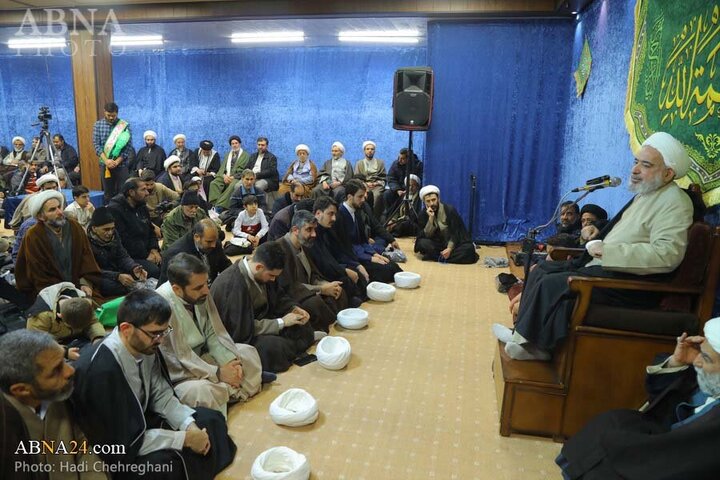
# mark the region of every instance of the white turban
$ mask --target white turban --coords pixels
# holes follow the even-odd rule
[[[310,150],[308,146],[305,144],[300,144],[295,147],[295,153],[297,154],[299,150],[303,150],[307,152],[309,156],[310,152]]]
[[[186,136],[184,134],[180,133],[181,134],[176,134],[173,138],[173,142],[175,142],[179,139],[181,139],[186,140]]]
[[[338,147],[344,154],[345,152],[345,148],[343,144],[341,142],[337,141],[332,144],[332,147]]]
[[[704,326],[704,335],[710,346],[720,355],[720,317],[716,317],[707,321]]]
[[[165,160],[163,165],[164,165],[165,170],[169,169],[172,165],[176,163],[180,163],[181,161],[179,157],[175,155],[171,155]]]
[[[12,142],[13,144],[17,141],[19,140],[20,141],[24,144],[22,145],[27,145],[26,141],[23,137],[19,136],[15,136],[14,138],[13,136]]]
[[[36,186],[40,187],[46,183],[53,182],[57,183],[59,187],[60,183],[58,177],[53,174],[48,173],[43,175],[36,181]]]
[[[414,180],[418,185],[422,185],[421,179],[416,175],[414,174],[410,174],[410,176],[409,176],[411,181]]]
[[[362,145],[364,150],[366,146],[371,145],[374,147],[376,147],[376,143],[370,140],[366,140],[368,141],[364,141]]]
[[[431,194],[435,194],[440,195],[440,191],[438,187],[433,185],[428,185],[420,189],[419,195],[422,200],[425,196]]]
[[[40,213],[42,209],[44,204],[49,200],[54,198],[58,200],[62,207],[64,200],[64,196],[60,192],[53,190],[45,190],[47,191],[38,192],[28,199],[28,208],[30,213],[32,217],[36,217]]]
[[[202,178],[198,176],[194,176],[191,178],[191,182],[195,183],[200,182],[202,182]]]
[[[680,178],[686,175],[691,165],[691,160],[682,144],[670,134],[663,132],[656,132],[649,137],[643,142],[642,146],[649,146],[657,150],[662,156],[666,167],[673,169],[676,175],[676,178]]]
[[[144,139],[149,136],[153,137],[156,141],[157,139],[157,133],[151,130],[147,130],[149,131],[145,131],[143,135],[143,139]]]

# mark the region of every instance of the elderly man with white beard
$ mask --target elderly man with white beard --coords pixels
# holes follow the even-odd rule
[[[690,166],[690,160],[682,144],[668,133],[658,132],[648,137],[636,154],[630,178],[630,190],[636,194],[595,239],[586,244],[587,255],[575,260],[564,262],[543,262],[530,273],[523,291],[514,332],[498,323],[493,326],[494,335],[505,344],[505,351],[512,358],[518,360],[549,360],[551,352],[568,334],[568,324],[575,300],[566,280],[570,276],[633,278],[660,281],[665,280],[682,262],[687,246],[687,231],[693,220],[693,206],[689,196],[672,180],[685,176]],[[600,289],[593,293],[592,302],[641,308],[653,308],[660,302],[659,294],[647,292],[634,292],[626,294],[613,290]]]
[[[646,387],[650,401],[640,410],[615,410],[604,413],[594,418],[579,432],[566,443],[556,461],[561,468],[564,479],[601,479],[605,480],[634,479],[716,479],[719,463],[717,453],[717,441],[720,430],[720,380],[720,318],[714,318],[705,323],[704,336],[688,336],[685,332],[678,338],[674,353],[657,364],[647,367]]]

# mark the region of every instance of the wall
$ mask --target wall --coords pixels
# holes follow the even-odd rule
[[[271,151],[279,158],[279,169],[281,176],[295,158],[294,147],[304,142],[311,147],[311,158],[318,164],[329,158],[331,144],[338,139],[346,146],[346,158],[353,161],[362,158],[362,141],[373,138],[377,144],[377,156],[391,162],[407,141],[407,133],[392,130],[392,75],[398,67],[425,64],[427,50],[423,47],[371,47],[264,48],[200,51],[145,52],[114,57],[115,96],[122,117],[131,121],[135,148],[143,146],[142,133],[150,128],[159,134],[158,143],[169,152],[172,148],[172,137],[179,132],[186,134],[189,145],[195,148],[202,139],[210,138],[221,152],[228,152],[227,138],[238,133],[246,150],[255,151],[255,138],[261,135],[269,138]],[[425,151],[422,139],[416,144],[419,152]]]
[[[470,173],[478,176],[478,194],[475,202],[476,216],[473,237],[485,241],[514,240],[527,233],[529,228],[542,224],[550,217],[557,199],[558,176],[561,169],[562,136],[568,99],[567,84],[570,75],[571,43],[574,27],[570,20],[545,20],[539,21],[466,22],[439,22],[430,24],[428,30],[428,59],[435,72],[435,95],[433,123],[428,134],[425,180],[439,185],[444,199],[457,207],[467,222],[470,208]]]
[[[563,149],[561,153],[562,163],[559,192],[563,192],[584,184],[585,180],[606,174],[623,178],[622,187],[601,190],[592,194],[585,200],[603,206],[613,216],[632,196],[626,187],[633,157],[629,144],[629,138],[624,121],[624,109],[628,75],[634,32],[634,2],[596,0],[589,9],[582,13],[576,24],[572,66],[577,69],[585,35],[588,39],[593,59],[592,68],[584,97],[575,99],[575,81],[570,77],[567,83],[567,95],[570,99],[568,107]]]
[[[11,138],[19,134],[27,140],[29,150],[32,137],[39,134],[40,128],[30,125],[37,122],[39,106],[50,106],[53,117],[49,125],[51,134],[62,133],[69,144],[77,146],[75,123],[75,116],[72,83],[71,57],[56,53],[51,56],[26,54],[20,55],[0,55],[0,144],[12,149]]]

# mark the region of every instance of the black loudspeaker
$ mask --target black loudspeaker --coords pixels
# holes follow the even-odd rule
[[[394,81],[393,108],[393,128],[398,130],[417,131],[428,130],[430,126],[433,106],[433,70],[429,67],[408,67],[399,69],[395,72]]]

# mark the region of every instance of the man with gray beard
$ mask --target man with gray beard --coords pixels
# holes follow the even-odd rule
[[[47,333],[30,330],[19,330],[0,337],[0,423],[4,426],[0,435],[0,478],[15,479],[46,478],[50,480],[67,479],[83,480],[108,478],[101,468],[82,469],[84,465],[102,465],[98,457],[82,448],[86,443],[85,437],[75,420],[69,398],[73,391],[74,368],[66,362],[64,349]],[[68,452],[33,452],[30,441],[64,443]],[[70,453],[73,444],[79,447]],[[50,472],[40,475],[32,472]]]
[[[682,144],[668,133],[658,132],[648,137],[636,154],[630,177],[630,190],[637,194],[607,225],[596,238],[585,245],[587,252],[583,257],[565,262],[542,262],[529,275],[522,294],[514,332],[500,324],[493,325],[493,333],[505,346],[506,353],[515,360],[550,360],[552,349],[567,336],[569,320],[576,300],[567,283],[568,276],[612,277],[633,279],[639,276],[646,280],[665,281],[682,262],[687,246],[687,232],[693,218],[693,206],[689,196],[673,181],[686,175],[691,162]],[[657,306],[660,300],[660,294],[645,292],[623,293],[615,290],[599,289],[593,295],[592,302],[647,309]]]
[[[22,242],[15,267],[16,285],[19,291],[32,297],[36,296],[41,289],[63,282],[70,282],[86,293],[88,297],[92,297],[94,286],[100,285],[101,273],[93,255],[87,236],[81,226],[75,221],[64,217],[62,206],[63,195],[53,189],[36,194],[29,203],[30,214],[37,219],[38,223],[29,229]]]
[[[596,417],[566,443],[556,461],[561,468],[564,479],[691,479],[696,480],[717,478],[717,470],[720,465],[717,449],[720,432],[720,382],[720,317],[706,321],[704,328],[705,337],[683,335],[677,338],[677,344],[673,355],[663,359],[656,365],[647,367],[646,387],[649,397],[648,403],[640,410],[613,410]]]

